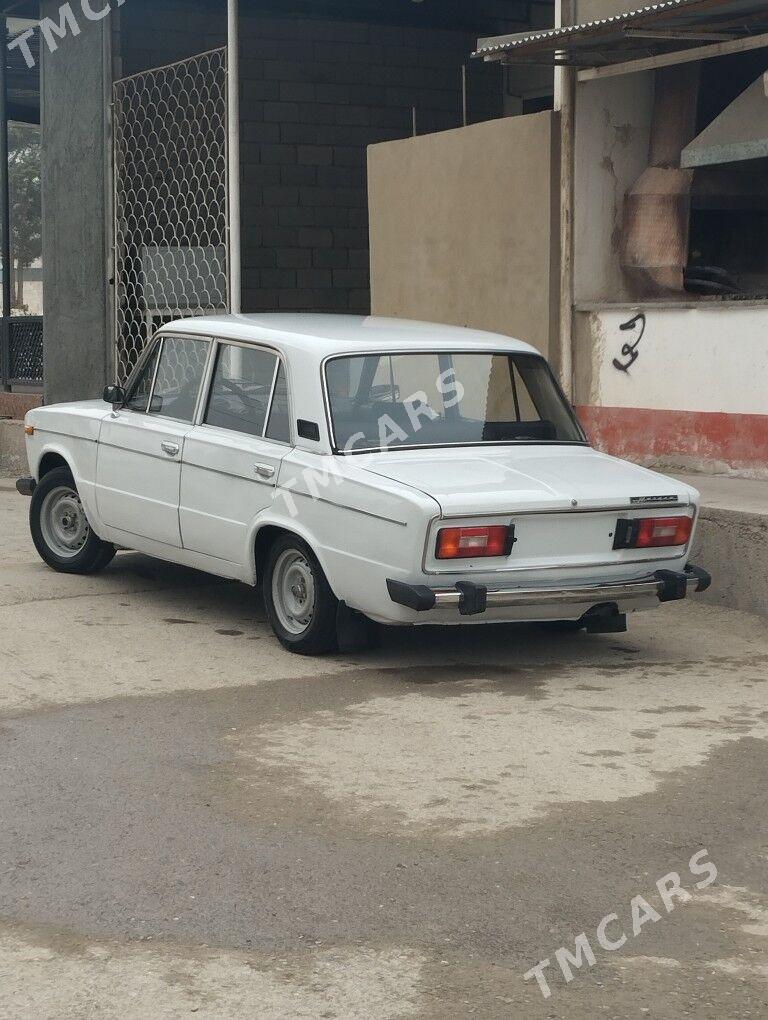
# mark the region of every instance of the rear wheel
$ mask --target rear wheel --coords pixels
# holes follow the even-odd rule
[[[311,655],[322,654],[336,648],[336,619],[338,603],[316,557],[307,544],[297,537],[288,535],[276,540],[268,552],[264,573],[263,590],[266,611],[271,625],[278,639],[285,648],[298,654]]]
[[[114,557],[116,550],[111,543],[103,542],[91,529],[72,475],[67,468],[61,467],[53,470],[44,476],[35,488],[30,505],[30,528],[34,544],[41,558],[51,567],[59,572],[77,574],[91,574],[103,569]]]

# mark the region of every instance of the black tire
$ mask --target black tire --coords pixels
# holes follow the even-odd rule
[[[59,572],[73,574],[92,574],[104,569],[115,556],[116,550],[112,544],[101,540],[90,527],[81,505],[73,477],[68,468],[60,467],[48,472],[36,486],[31,499],[30,512],[30,528],[33,541],[42,560],[53,569]],[[59,525],[52,523],[53,509],[58,505],[61,510]],[[66,521],[72,520],[70,549],[66,549],[67,533]]]
[[[303,655],[321,655],[337,648],[336,622],[338,602],[315,555],[307,544],[296,536],[286,535],[274,541],[267,554],[263,579],[263,594],[267,617],[278,640],[289,651]],[[290,579],[286,574],[293,569],[299,589],[303,583],[307,610],[306,621],[291,614],[291,606],[283,598],[277,606],[275,589],[283,589]],[[312,586],[311,610],[308,594],[310,578]],[[301,605],[300,591],[295,602],[297,610]]]

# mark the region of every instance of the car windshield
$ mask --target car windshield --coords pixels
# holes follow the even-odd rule
[[[326,381],[336,449],[341,452],[373,451],[411,447],[507,443],[585,443],[584,435],[544,359],[533,354],[435,352],[429,353],[386,353],[332,358],[326,365]]]

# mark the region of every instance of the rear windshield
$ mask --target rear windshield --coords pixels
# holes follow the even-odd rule
[[[326,381],[336,449],[345,453],[425,446],[467,445],[490,443],[585,443],[585,437],[543,357],[525,354],[460,353],[388,353],[333,358],[326,364]]]

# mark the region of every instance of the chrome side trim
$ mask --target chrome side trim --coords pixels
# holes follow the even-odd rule
[[[276,485],[276,492],[285,492],[292,496],[301,496],[319,503],[335,507],[335,508],[349,511],[404,528],[408,527],[407,523],[344,504],[337,503],[327,499],[284,486]]]
[[[78,441],[98,444],[98,439],[74,435],[73,433],[68,433],[55,430],[46,429],[35,425],[35,434],[42,434],[60,437],[67,439],[74,439]]]
[[[171,460],[169,457],[143,451],[129,450],[127,452],[135,453],[136,455],[160,461],[165,464],[171,466],[175,465],[181,467],[181,460]],[[102,441],[97,445],[105,449],[115,449],[126,453],[126,447]],[[122,495],[135,495],[135,493],[125,492],[121,492]],[[184,437],[179,437],[182,444]]]
[[[275,487],[273,481],[267,481],[260,477],[254,473],[250,474],[245,473],[241,474],[207,466],[196,462],[197,461],[184,459],[182,463],[185,468],[192,468],[218,476],[216,477],[232,478],[257,485],[264,485],[271,489]],[[185,510],[189,510],[189,507],[184,507]]]

